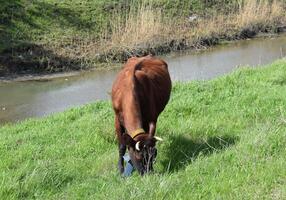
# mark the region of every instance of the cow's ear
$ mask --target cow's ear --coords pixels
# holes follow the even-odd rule
[[[122,142],[123,144],[133,148],[135,148],[135,143],[136,143],[131,137],[129,134],[123,134],[122,138]]]

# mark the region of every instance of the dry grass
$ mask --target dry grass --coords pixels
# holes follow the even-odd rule
[[[151,3],[142,3],[139,7],[131,9],[126,16],[122,16],[118,11],[113,13],[112,21],[110,21],[102,32],[100,39],[96,39],[96,37],[91,34],[83,38],[79,36],[75,36],[72,38],[67,38],[60,43],[53,44],[53,47],[58,55],[81,59],[84,65],[99,61],[121,61],[130,56],[144,54],[153,49],[153,53],[159,53],[164,52],[163,48],[168,48],[169,51],[180,49],[180,45],[185,46],[181,48],[201,47],[202,40],[223,39],[238,39],[242,30],[250,30],[256,33],[260,31],[272,30],[279,25],[286,24],[285,5],[280,1],[275,0],[271,3],[264,0],[258,1],[250,0],[246,0],[239,4],[239,9],[234,11],[228,15],[218,15],[206,18],[201,17],[191,22],[186,18],[173,18],[167,17],[159,8],[155,9]]]
[[[161,11],[153,9],[151,5],[142,4],[138,10],[131,10],[129,14],[126,18],[114,17],[115,20],[111,22],[111,34],[105,33],[105,35],[100,42],[100,52],[105,54],[126,51],[132,52],[136,49],[144,48],[143,49],[155,47],[168,44],[175,41],[176,42],[184,41],[184,45],[189,46],[197,46],[201,40],[216,38],[237,38],[239,33],[243,30],[248,29],[255,32],[262,31],[273,28],[279,24],[284,24],[286,18],[284,5],[279,1],[274,0],[271,4],[267,1],[258,1],[248,0],[240,4],[239,10],[229,15],[218,15],[206,19],[202,18],[192,22],[190,22],[186,19],[172,19],[165,17]]]
[[[285,9],[284,11],[282,2],[274,0],[271,4],[267,1],[256,1],[248,0],[245,5],[245,6],[240,9],[238,14],[234,17],[234,22],[238,28],[250,27],[257,26],[261,26],[263,27],[270,26],[273,24],[279,23],[281,20],[285,20]]]
[[[255,32],[264,31],[275,27],[278,25],[286,23],[285,10],[282,3],[278,1],[273,1],[271,4],[267,1],[256,1],[248,0],[242,5],[241,3],[239,11],[228,16],[222,15],[215,16],[209,19],[204,19],[197,23],[193,30],[190,31],[189,39],[193,42],[197,42],[205,38],[221,38],[226,37],[230,38],[234,37],[242,31],[247,29]]]
[[[100,41],[100,52],[107,53],[111,51],[113,52],[124,51],[130,52],[135,49],[140,48],[151,48],[155,46],[158,46],[172,39],[172,35],[178,35],[181,33],[175,34],[172,27],[177,25],[170,19],[164,16],[160,9],[154,9],[151,5],[141,4],[138,9],[130,11],[126,17],[122,17],[119,13],[114,13],[113,21],[110,22],[110,30],[106,30],[103,32],[103,36]]]
[[[124,47],[128,48],[136,46],[140,43],[146,43],[151,40],[158,39],[164,37],[163,29],[168,30],[163,21],[162,14],[160,10],[153,10],[151,6],[142,4],[138,10],[138,12],[135,10],[131,10],[126,19],[121,17],[115,18],[115,20],[111,22],[111,32],[110,39],[111,45],[119,46],[119,48]]]

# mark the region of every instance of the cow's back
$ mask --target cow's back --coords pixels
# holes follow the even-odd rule
[[[115,112],[120,113],[126,114],[126,106],[124,111],[124,105],[126,105],[126,102],[135,102],[139,105],[139,109],[142,117],[142,122],[144,129],[148,129],[148,123],[151,121],[157,121],[157,118],[162,111],[165,107],[169,99],[171,90],[171,81],[168,70],[168,66],[164,61],[160,59],[148,56],[141,58],[132,58],[128,60],[124,67],[120,72],[117,77],[113,85],[112,90],[112,101]]]
[[[144,116],[144,111],[149,112],[154,112],[152,117],[157,118],[159,114],[163,111],[169,99],[171,90],[171,80],[169,74],[167,64],[163,60],[155,58],[150,58],[142,60],[140,64],[139,62],[138,70],[136,70],[135,75],[138,82],[139,88],[138,92],[140,104],[145,107],[141,109]],[[150,113],[146,113],[146,115],[150,115]],[[152,120],[154,119],[149,119]]]

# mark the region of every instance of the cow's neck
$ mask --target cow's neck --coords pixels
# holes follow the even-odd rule
[[[126,91],[129,94],[125,96],[124,107],[124,121],[125,127],[128,133],[130,134],[139,129],[142,129],[142,121],[141,110],[138,97],[135,86],[133,88],[132,86],[128,92]],[[134,85],[134,82],[131,84]]]

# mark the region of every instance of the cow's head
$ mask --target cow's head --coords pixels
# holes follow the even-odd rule
[[[128,147],[129,153],[132,163],[134,166],[139,172],[142,175],[149,172],[153,170],[153,165],[156,159],[157,154],[156,143],[158,141],[162,141],[162,139],[153,135],[153,134],[149,132],[150,133],[144,133],[138,136],[134,139],[130,136],[128,134],[124,134],[124,139],[125,143]]]

